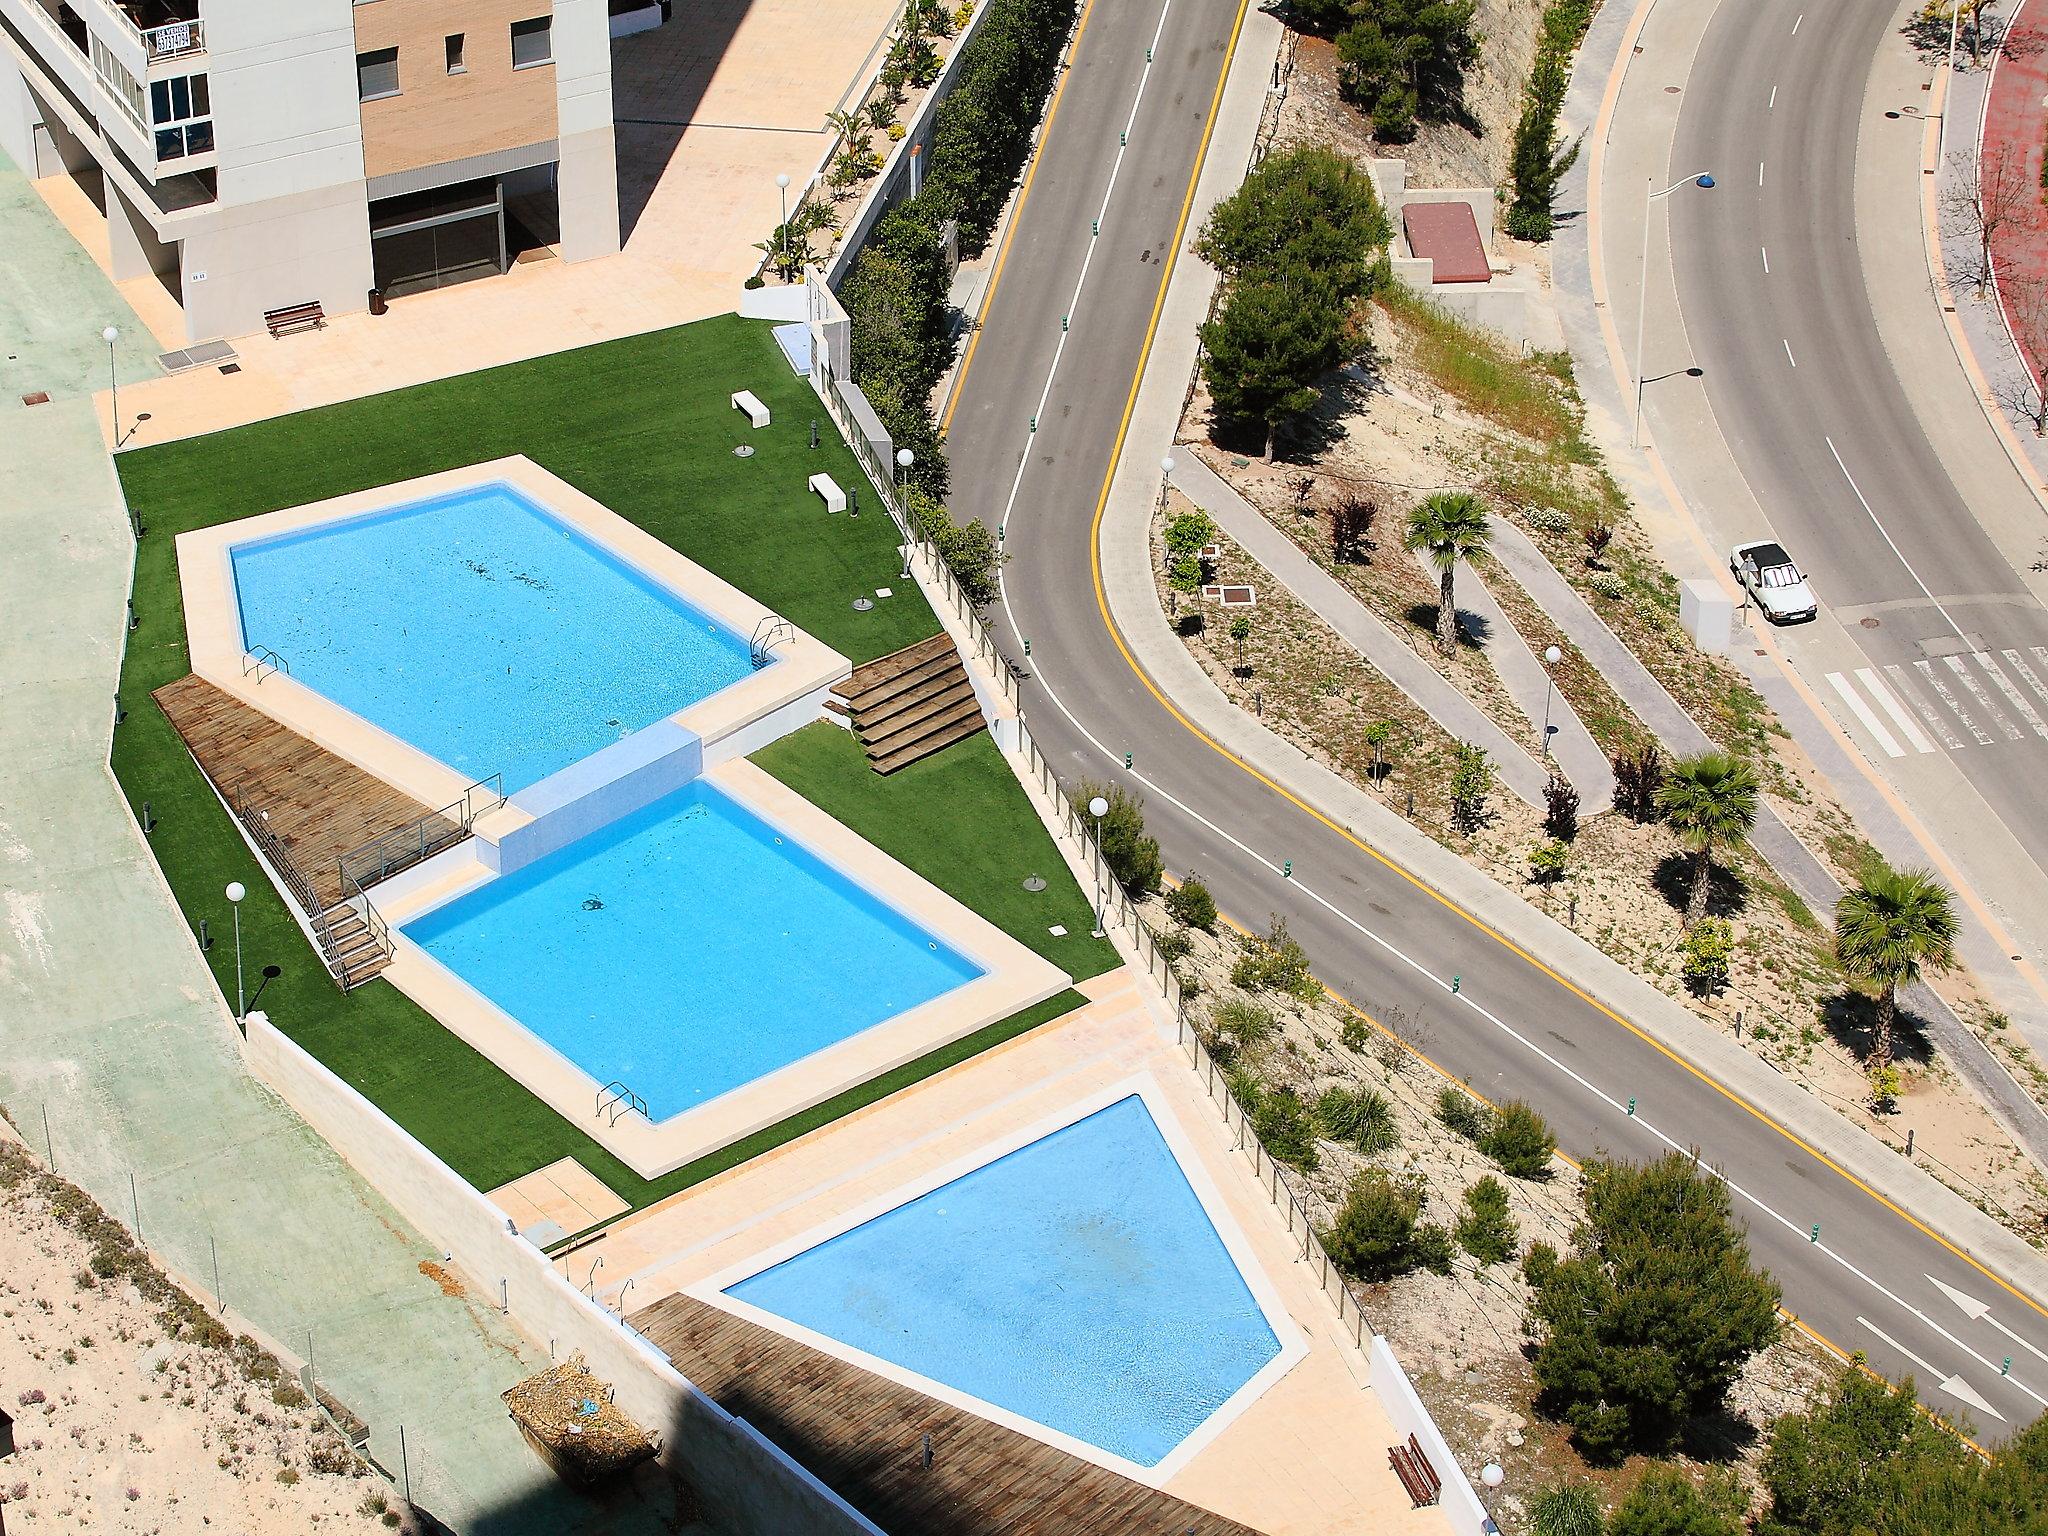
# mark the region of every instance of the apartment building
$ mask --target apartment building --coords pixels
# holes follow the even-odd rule
[[[187,343],[260,331],[266,313],[317,301],[328,315],[364,310],[375,290],[389,299],[504,272],[520,252],[549,246],[571,261],[615,253],[620,241],[607,0],[0,0],[0,148],[30,176],[73,175],[105,214],[115,278],[156,276],[182,307]]]

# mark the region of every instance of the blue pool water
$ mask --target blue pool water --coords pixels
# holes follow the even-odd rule
[[[232,558],[245,649],[265,645],[283,656],[293,677],[370,722],[476,779],[502,772],[508,795],[726,686],[751,671],[747,642],[505,485],[493,484],[234,548]]]
[[[974,965],[717,790],[698,780],[645,808],[404,925],[407,936],[601,1085],[619,1078],[646,1100],[652,1120],[664,1120],[937,996],[980,974]]]
[[[1155,1466],[1281,1350],[1276,1337],[1140,1097],[1135,1094],[729,1288],[724,1293],[876,1357],[1147,1467]]]

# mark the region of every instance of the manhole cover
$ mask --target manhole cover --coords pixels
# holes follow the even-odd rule
[[[854,611],[863,612],[870,611],[874,606],[873,600],[864,596],[855,598],[852,603]]]
[[[1044,891],[1047,887],[1047,881],[1036,873],[1026,877],[1022,884],[1025,890],[1035,893]]]
[[[1681,88],[1676,86],[1666,86],[1663,93],[1670,94],[1681,94]]]
[[[735,457],[746,458],[753,456],[755,451],[752,445],[746,444],[741,444],[734,447],[732,452]]]
[[[1861,619],[1860,626],[1866,629],[1876,629],[1881,627],[1881,622],[1878,618],[1871,616],[1867,616]]]
[[[50,398],[47,391],[35,391],[21,397],[24,406],[34,406],[49,403]]]

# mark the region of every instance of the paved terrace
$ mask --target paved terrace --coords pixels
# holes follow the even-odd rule
[[[133,442],[161,442],[728,312],[780,217],[776,174],[791,175],[793,195],[832,142],[825,113],[846,104],[874,69],[882,39],[902,10],[895,0],[676,0],[673,18],[658,30],[614,43],[614,97],[624,247],[618,256],[571,264],[549,259],[517,265],[504,276],[394,301],[383,318],[358,312],[278,340],[265,335],[235,339],[242,371],[229,376],[209,367],[121,392],[125,428],[147,411]],[[110,269],[104,218],[73,181],[60,175],[35,186],[103,270]],[[177,307],[155,278],[141,278],[119,286],[165,349],[184,345]]]

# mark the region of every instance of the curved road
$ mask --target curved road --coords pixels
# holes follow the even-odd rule
[[[2048,1406],[2048,1335],[2048,1321],[1809,1151],[1648,1044],[1543,968],[1191,732],[1128,663],[1095,596],[1091,534],[1196,170],[1241,12],[1237,0],[1107,0],[1090,6],[949,419],[955,510],[1006,526],[1008,651],[1032,637],[1026,700],[1034,734],[1064,779],[1124,777],[1146,796],[1148,818],[1173,868],[1199,870],[1225,910],[1252,921],[1283,912],[1325,981],[1490,1098],[1525,1097],[1550,1119],[1566,1151],[1648,1157],[1674,1144],[1699,1147],[1736,1187],[1756,1255],[1784,1283],[1787,1306],[1815,1331],[1897,1376],[1916,1371],[1928,1403],[1995,1438]],[[1934,1282],[1992,1303],[1990,1319],[1971,1320]],[[1622,1106],[1636,1095],[1655,1109],[1654,1129]],[[1996,1330],[2003,1323],[2032,1341],[2021,1348]],[[2017,1351],[2023,1360],[2001,1379],[2000,1360]],[[1123,775],[1123,750],[1135,752],[1139,772]],[[1281,857],[1294,860],[1295,880],[1280,879]],[[1823,1223],[1825,1242],[1809,1241],[1810,1222]]]

